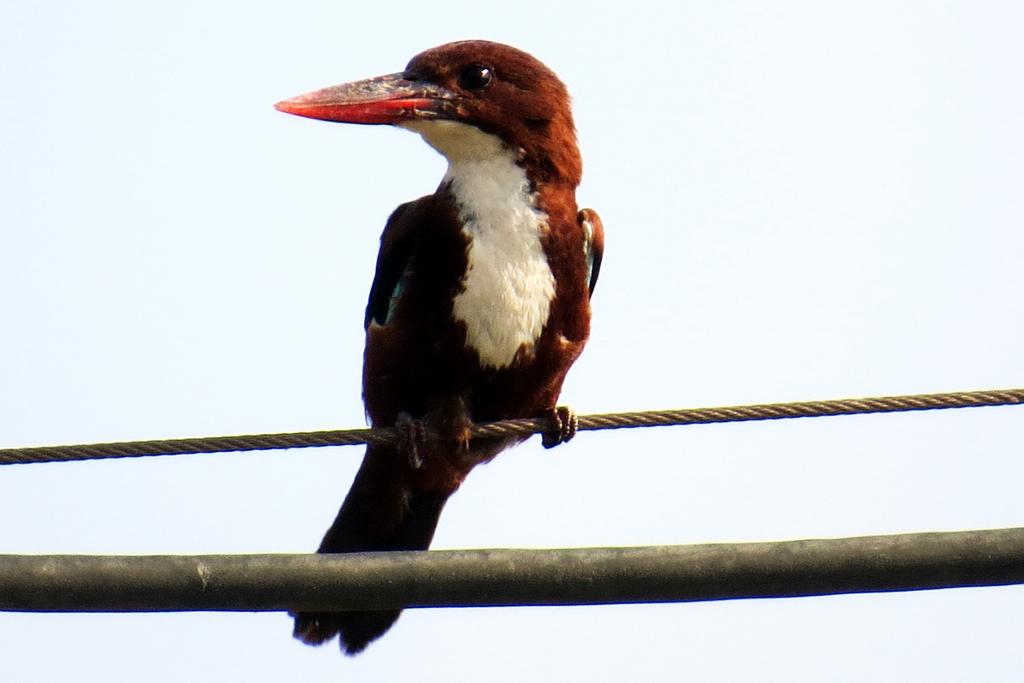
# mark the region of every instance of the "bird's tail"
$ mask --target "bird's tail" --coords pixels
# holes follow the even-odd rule
[[[323,538],[317,553],[338,553],[401,550],[424,550],[429,547],[441,512],[450,493],[413,493],[395,474],[396,465],[403,456],[394,449],[386,446],[369,446],[361,466],[335,520]],[[294,636],[308,644],[320,645],[339,635],[341,649],[353,656],[388,630],[400,615],[400,610],[325,612],[303,612],[295,614]]]

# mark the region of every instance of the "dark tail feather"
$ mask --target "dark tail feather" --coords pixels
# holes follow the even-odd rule
[[[401,550],[424,550],[429,547],[440,515],[449,493],[410,493],[395,475],[402,470],[394,464],[403,456],[389,448],[370,446],[351,488],[335,520],[326,533],[317,552],[326,553]],[[400,616],[400,610],[357,612],[305,612],[295,614],[294,636],[308,644],[320,645],[338,635],[341,647],[347,654],[354,655],[388,630]]]

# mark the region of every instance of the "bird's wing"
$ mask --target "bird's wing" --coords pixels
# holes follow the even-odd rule
[[[589,292],[592,296],[598,279],[604,250],[604,233],[602,221],[597,213],[592,209],[587,208],[579,211],[577,219],[584,232],[585,238],[585,250],[587,262],[589,281]]]
[[[400,205],[390,216],[382,233],[374,278],[371,287],[364,319],[364,329],[368,328],[371,322],[383,325],[387,323],[402,290],[404,278],[414,247],[415,225],[410,219],[416,201]]]

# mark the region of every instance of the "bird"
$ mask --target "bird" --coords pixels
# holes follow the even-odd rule
[[[316,552],[333,553],[428,549],[445,503],[475,466],[487,462],[525,437],[469,438],[472,424],[513,418],[548,417],[553,428],[541,435],[545,448],[571,440],[578,424],[573,410],[556,404],[567,372],[580,355],[590,333],[590,299],[601,268],[605,231],[596,211],[576,207],[582,167],[568,91],[556,74],[528,53],[500,43],[468,39],[434,47],[415,55],[402,71],[309,92],[275,104],[279,111],[308,118],[356,124],[389,125],[415,132],[448,161],[447,170],[435,192],[398,206],[385,222],[364,318],[363,401],[372,427],[393,427],[400,436],[394,445],[369,445],[346,498]],[[294,613],[294,637],[316,646],[338,637],[342,652],[354,656],[393,626],[401,610]]]

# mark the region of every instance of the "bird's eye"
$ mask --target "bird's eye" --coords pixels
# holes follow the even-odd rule
[[[459,75],[458,81],[460,86],[466,90],[479,92],[487,88],[493,79],[493,72],[489,67],[478,64],[473,64],[463,69]]]

